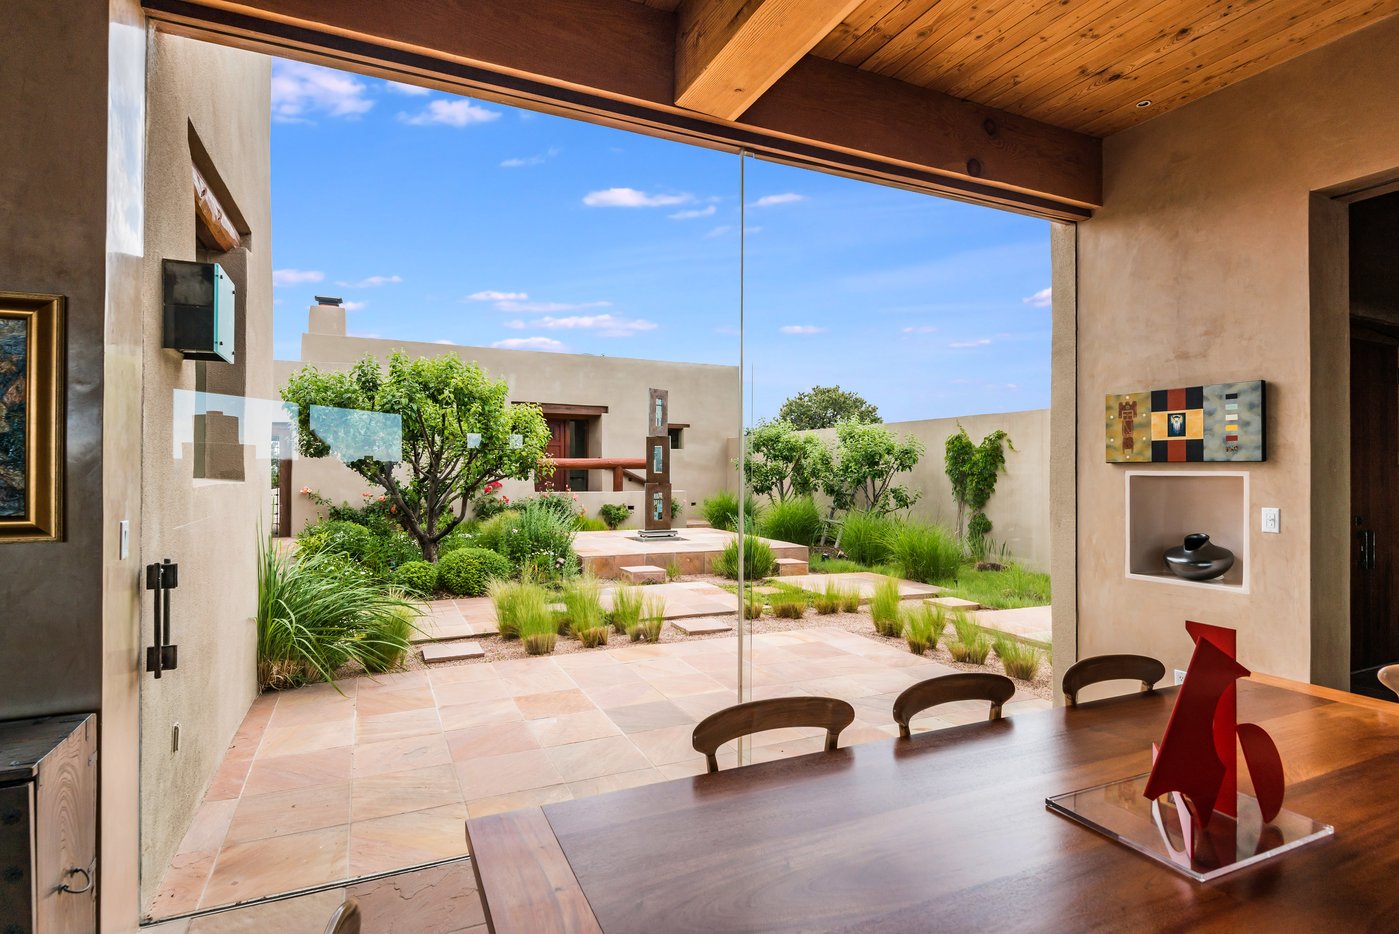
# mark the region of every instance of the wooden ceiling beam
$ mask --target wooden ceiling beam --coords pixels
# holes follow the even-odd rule
[[[167,29],[256,50],[332,64],[475,96],[722,148],[745,149],[766,156],[1059,219],[1082,219],[1101,203],[1101,151],[1098,139],[810,55],[802,57],[737,119],[724,119],[675,105],[678,14],[625,0],[513,0],[506,4],[474,0],[242,0],[142,0],[147,12]]]
[[[687,0],[679,6],[676,45],[676,105],[727,120],[735,120],[775,82],[833,30],[862,0]]]
[[[196,235],[207,248],[227,253],[241,246],[241,235],[229,217],[222,204],[197,166],[193,168],[192,178],[197,220]]]

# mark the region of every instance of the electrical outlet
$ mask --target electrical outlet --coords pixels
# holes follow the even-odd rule
[[[1186,675],[1186,670],[1176,669],[1174,671],[1174,685],[1182,685]]]
[[[1280,533],[1280,508],[1276,507],[1263,507],[1261,511],[1261,530],[1265,533]]]

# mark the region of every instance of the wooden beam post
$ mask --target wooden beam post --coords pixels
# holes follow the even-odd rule
[[[736,120],[747,108],[845,18],[862,0],[686,0],[679,6],[675,72],[676,105],[727,120]]]
[[[199,221],[197,234],[208,248],[226,252],[237,249],[241,242],[241,235],[228,216],[218,198],[197,166],[192,168],[196,213]]]

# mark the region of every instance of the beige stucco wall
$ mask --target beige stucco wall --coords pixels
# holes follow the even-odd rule
[[[1015,449],[1006,448],[1005,472],[1001,474],[986,512],[993,525],[991,538],[997,547],[1004,543],[1008,555],[1040,571],[1050,569],[1050,506],[1049,483],[1050,443],[1050,409],[1032,410],[888,423],[884,426],[901,437],[910,435],[923,443],[927,452],[912,472],[896,477],[896,482],[921,495],[910,515],[955,529],[958,511],[945,470],[946,439],[964,427],[975,444],[996,430],[1006,430]],[[814,433],[833,441],[834,428]]]
[[[1326,311],[1313,301],[1309,226],[1312,192],[1399,168],[1399,17],[1390,19],[1105,141],[1105,207],[1078,228],[1078,647],[1081,655],[1125,651],[1153,654],[1172,668],[1184,668],[1192,646],[1181,625],[1186,618],[1238,627],[1240,660],[1247,666],[1289,677],[1336,683],[1339,645],[1349,623],[1347,607],[1335,600],[1313,607],[1313,587],[1343,579],[1347,557],[1344,547],[1313,569],[1314,512],[1344,524],[1350,506],[1344,444],[1327,444],[1323,434],[1346,421],[1343,392],[1313,397],[1313,380],[1344,387],[1345,302]],[[1249,530],[1251,593],[1244,594],[1127,580],[1124,573],[1124,466],[1104,464],[1102,410],[1105,393],[1253,378],[1268,379],[1268,463],[1241,465],[1250,476]],[[1282,508],[1282,534],[1260,534],[1258,510],[1265,505]],[[1313,432],[1320,427],[1331,462],[1314,464]],[[1056,365],[1056,382],[1071,376]]]
[[[465,360],[478,362],[490,377],[506,379],[512,401],[607,406],[590,441],[590,456],[643,457],[649,387],[669,390],[672,422],[684,424],[683,447],[672,452],[672,490],[685,496],[687,505],[726,487],[726,440],[736,434],[739,386],[737,367],[574,354],[564,354],[351,337],[343,335],[343,311],[312,307],[311,330],[302,336],[302,361],[276,361],[276,383],[280,387],[291,373],[306,364],[329,370],[343,369],[368,354],[383,362],[396,349],[416,358],[456,352]],[[296,532],[320,513],[298,490],[308,486],[332,501],[359,503],[368,486],[359,477],[332,459],[296,460],[293,466],[293,511],[291,531]],[[579,494],[580,506],[593,515],[602,503],[641,504],[641,486],[627,480],[623,494],[613,493],[610,471],[590,472],[590,490]],[[532,482],[511,480],[504,483],[502,492],[513,499],[534,494]]]
[[[143,334],[142,520],[139,533],[140,565],[169,558],[179,564],[179,587],[172,594],[173,638],[179,646],[179,668],[158,680],[148,676],[141,682],[141,860],[143,905],[152,896],[255,692],[256,542],[270,515],[269,428],[264,407],[243,408],[241,398],[265,399],[272,393],[270,203],[270,58],[156,32],[149,50],[144,288],[141,299]],[[187,361],[177,351],[162,349],[161,262],[166,259],[219,261],[237,285],[237,364]],[[240,248],[226,255],[197,252],[191,172],[192,150],[203,149],[201,170],[218,178],[229,194],[224,206],[237,211],[249,232]],[[242,428],[244,446],[208,447],[210,468],[196,476],[193,419],[187,408],[199,393],[207,393],[207,408],[228,416],[211,424],[209,436]],[[172,748],[174,724],[180,724],[180,749]]]

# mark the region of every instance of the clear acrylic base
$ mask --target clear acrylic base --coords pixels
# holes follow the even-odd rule
[[[1204,832],[1196,832],[1193,848],[1185,839],[1190,830],[1182,828],[1182,815],[1189,821],[1189,815],[1172,795],[1155,801],[1142,796],[1148,774],[1047,798],[1047,809],[1076,821],[1197,881],[1210,880],[1332,835],[1334,828],[1283,808],[1271,823],[1264,825],[1256,799],[1242,792],[1237,795],[1237,818],[1217,811]]]

